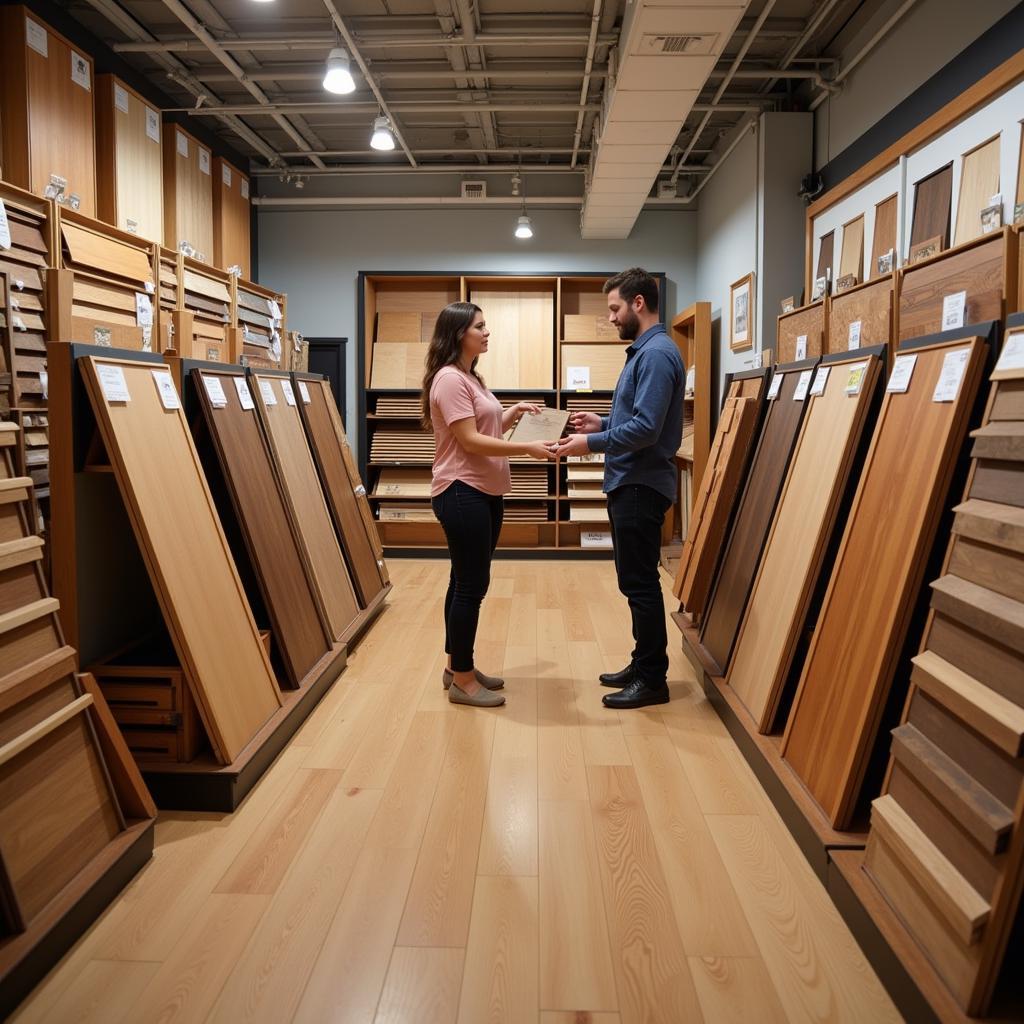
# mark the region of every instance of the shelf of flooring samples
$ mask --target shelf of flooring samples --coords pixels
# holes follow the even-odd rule
[[[236,351],[229,333],[234,324],[231,316],[233,283],[230,275],[206,265],[198,260],[178,254],[179,308],[191,314],[191,331],[187,333],[188,321],[181,321],[181,329],[175,329],[175,351],[182,357],[201,358],[222,362],[237,362],[242,350]]]
[[[246,358],[248,365],[267,368],[282,368],[282,340],[285,330],[286,297],[263,287],[235,278],[234,283],[235,298],[234,305],[234,321],[242,334],[242,345],[241,352]]]
[[[895,684],[899,694],[903,650],[958,459],[972,416],[990,344],[967,328],[966,336],[905,342],[898,350],[877,424],[787,722],[782,751],[834,827],[847,826],[860,804],[885,712]]]
[[[826,351],[831,354],[844,353],[854,349],[891,344],[894,332],[894,297],[896,285],[896,274],[892,273],[857,286],[831,298],[827,309]]]
[[[783,364],[821,355],[825,352],[826,306],[828,297],[779,316],[777,323],[775,358],[778,363]]]

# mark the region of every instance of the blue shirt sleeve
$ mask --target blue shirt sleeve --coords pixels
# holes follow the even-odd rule
[[[652,445],[658,440],[671,402],[673,391],[680,386],[675,365],[668,353],[655,350],[637,353],[637,382],[632,417],[616,427],[587,435],[589,451],[616,453],[637,451]]]

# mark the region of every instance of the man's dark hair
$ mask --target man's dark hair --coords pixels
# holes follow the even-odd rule
[[[603,286],[603,293],[607,294],[614,290],[618,290],[621,298],[629,305],[637,295],[642,296],[648,310],[652,313],[657,313],[659,308],[659,298],[657,281],[652,275],[640,268],[634,267],[625,270],[608,279]]]

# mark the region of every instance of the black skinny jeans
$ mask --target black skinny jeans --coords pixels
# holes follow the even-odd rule
[[[614,560],[620,592],[627,598],[632,618],[632,633],[635,644],[632,661],[637,677],[654,690],[667,687],[668,657],[664,604],[659,575],[661,532],[665,516],[672,502],[658,491],[644,485],[626,485],[609,492],[608,503],[612,532]]]
[[[451,561],[451,572],[444,608],[445,630],[445,653],[450,654],[454,671],[466,672],[474,670],[473,653],[481,603],[489,588],[491,559],[497,544],[503,518],[503,501],[501,497],[487,494],[461,481],[457,480],[431,501],[434,513],[441,524],[447,540]]]

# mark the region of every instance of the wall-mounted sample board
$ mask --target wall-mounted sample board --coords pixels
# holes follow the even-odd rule
[[[491,389],[552,389],[554,374],[554,349],[555,281],[516,280],[507,284],[497,280],[471,280],[467,281],[469,301],[481,306],[490,334],[488,351],[480,357],[478,368]]]
[[[870,262],[867,270],[866,279],[871,280],[877,277],[888,275],[895,270],[897,263],[895,251],[897,239],[898,195],[892,195],[876,204],[875,209]],[[879,260],[891,254],[891,265],[887,270],[879,265]]]
[[[934,238],[938,239],[939,251],[949,246],[953,169],[951,163],[930,174],[914,184],[913,213],[909,251],[904,256],[912,255],[915,248]]]
[[[167,123],[163,133],[164,227],[164,244],[169,248],[184,251],[202,263],[213,264],[214,255],[213,178],[212,155],[210,149],[202,144],[192,135],[173,123]],[[182,250],[184,244],[188,249]]]
[[[822,355],[824,350],[826,325],[825,299],[778,316],[775,357],[776,363],[783,364]]]
[[[836,354],[859,348],[891,343],[892,339],[894,304],[895,275],[891,274],[853,288],[833,297],[829,302],[827,315],[826,346],[829,353]]]
[[[982,235],[981,212],[990,205],[992,197],[1000,192],[1000,137],[997,135],[963,155],[962,159],[956,221],[953,244],[958,245]]]
[[[215,157],[213,172],[213,262],[219,269],[227,270],[234,266],[240,267],[242,279],[251,278],[251,222],[250,181],[248,176],[222,157]]]

